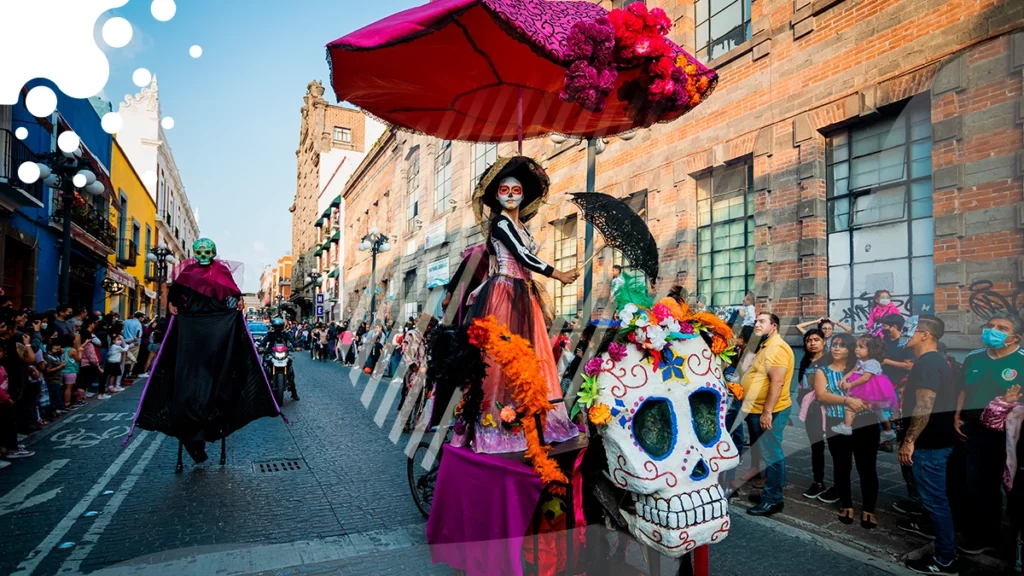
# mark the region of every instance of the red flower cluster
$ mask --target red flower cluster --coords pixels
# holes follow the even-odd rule
[[[685,111],[699,104],[709,89],[710,81],[706,75],[697,76],[698,67],[683,54],[674,60],[672,48],[666,36],[673,23],[661,8],[649,9],[642,3],[636,2],[623,9],[612,10],[606,18],[575,24],[567,39],[567,54],[571,62],[565,76],[565,85],[559,96],[565,101],[574,102],[592,112],[601,112],[618,78],[617,69],[642,67],[638,79],[624,86],[618,97],[629,104],[629,110],[636,124],[648,126],[666,115]]]
[[[623,9],[615,9],[609,14],[608,19],[614,29],[616,62],[623,66],[633,66],[654,59],[671,56],[671,49],[664,36],[671,27],[671,20],[662,9],[656,8],[649,11],[644,3],[636,2]]]
[[[468,327],[467,333],[469,341],[472,345],[478,348],[482,348],[486,345],[490,335],[487,329],[480,326],[474,323]]]

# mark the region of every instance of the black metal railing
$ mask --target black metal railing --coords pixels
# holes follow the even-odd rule
[[[18,176],[18,166],[27,161],[36,161],[36,155],[10,131],[5,129],[0,129],[0,178],[6,179],[11,185],[23,191],[37,200],[41,203],[43,202],[43,191],[44,187],[40,178],[32,184],[23,183]]]
[[[128,239],[124,239],[119,243],[118,250],[118,255],[117,260],[119,265],[123,267],[135,267],[138,261],[138,248],[134,241]]]
[[[72,223],[93,237],[112,251],[116,251],[118,242],[117,230],[109,220],[107,208],[99,209],[91,205],[79,193],[79,200],[72,204]],[[64,201],[62,193],[54,193],[52,221],[62,224],[64,216],[63,205]]]

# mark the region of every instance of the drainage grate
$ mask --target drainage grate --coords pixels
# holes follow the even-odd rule
[[[302,471],[304,467],[302,460],[273,460],[275,461],[257,462],[252,464],[253,473],[278,473]]]

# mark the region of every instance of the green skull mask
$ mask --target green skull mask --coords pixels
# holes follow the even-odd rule
[[[201,238],[194,241],[192,247],[193,253],[199,264],[205,266],[211,264],[217,254],[216,244],[211,240],[207,238]]]

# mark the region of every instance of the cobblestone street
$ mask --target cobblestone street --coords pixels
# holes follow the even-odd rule
[[[0,559],[0,573],[31,574],[88,573],[119,575],[144,574],[449,574],[447,566],[432,566],[424,535],[424,521],[413,504],[406,480],[405,436],[390,442],[397,398],[384,385],[366,386],[365,376],[353,385],[352,371],[331,363],[313,363],[301,352],[296,358],[300,402],[287,402],[284,409],[291,425],[274,418],[259,420],[228,439],[226,467],[218,466],[219,445],[209,444],[210,461],[195,467],[186,459],[184,474],[174,475],[176,442],[161,435],[138,430],[126,448],[120,448],[142,389],[139,384],[107,401],[92,401],[87,407],[26,440],[37,456],[17,463],[0,474],[0,526],[10,545]],[[727,542],[712,547],[711,574],[817,574],[826,565],[830,574],[868,575],[903,572],[894,564],[861,550],[774,520],[752,521],[736,507],[732,531]],[[297,471],[256,473],[253,465],[276,460],[297,460]],[[636,546],[630,549],[630,563],[641,565]]]

